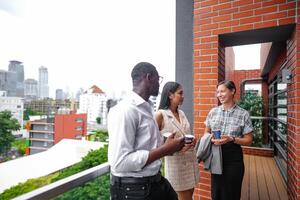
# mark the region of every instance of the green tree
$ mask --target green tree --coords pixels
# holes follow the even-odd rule
[[[10,150],[11,146],[11,144],[15,139],[13,135],[12,136],[12,131],[18,130],[20,129],[20,125],[17,120],[18,119],[12,118],[12,115],[10,111],[3,111],[1,112],[0,113],[0,154],[6,153],[6,152]]]
[[[248,93],[246,94],[245,94],[238,104],[241,107],[247,110],[250,114],[250,116],[260,117],[262,116],[263,108],[264,105],[262,97],[255,95],[257,94]],[[252,119],[253,131],[253,139],[252,146],[258,147],[262,147],[262,120],[258,119]]]
[[[101,117],[97,117],[96,120],[97,124],[101,124]]]
[[[43,115],[46,113],[34,111],[30,108],[26,108],[23,113],[23,119],[25,120],[29,120],[29,116]]]
[[[250,93],[246,93],[242,98],[238,104],[241,107],[245,109],[249,112],[251,116],[262,116],[263,106],[264,106],[262,97],[259,96],[255,94]]]
[[[97,130],[92,132],[95,132],[95,140],[98,141],[103,142],[107,142],[108,136],[108,131],[106,130]]]
[[[107,153],[108,147],[106,144],[105,146],[96,150],[91,151],[83,158],[81,162],[66,168],[53,174],[33,179],[30,179],[23,183],[21,183],[6,190],[0,194],[0,200],[8,200],[41,187],[48,184],[62,179],[94,166],[107,162]],[[102,176],[90,181],[82,186],[77,187],[72,190],[62,194],[55,198],[53,198],[59,200],[66,199],[83,199],[81,200],[89,199],[93,199],[104,200],[109,199],[109,175],[104,175]]]
[[[109,187],[109,175],[104,175],[102,176],[97,178],[87,183],[82,186],[74,188],[74,189],[59,196],[54,199],[55,200],[67,200],[71,199],[84,200],[107,200],[110,198]]]
[[[12,147],[16,147],[17,148],[19,153],[22,155],[26,154],[25,153],[25,150],[27,147],[26,139],[17,139],[19,140],[15,140],[12,144]]]

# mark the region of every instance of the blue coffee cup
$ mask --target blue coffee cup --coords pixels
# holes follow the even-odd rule
[[[221,139],[221,131],[219,130],[215,130],[211,132],[214,134],[214,138],[217,139]]]

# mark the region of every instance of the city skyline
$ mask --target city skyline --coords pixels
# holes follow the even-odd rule
[[[81,87],[85,91],[95,84],[110,96],[114,93],[118,94],[131,89],[130,71],[137,62],[146,61],[153,63],[164,78],[164,82],[175,80],[175,2],[171,0],[165,1],[154,0],[108,1],[89,0],[88,2],[80,0],[74,2],[69,0],[60,1],[40,0],[34,0],[26,2],[19,0],[2,0],[0,4],[0,22],[2,29],[0,36],[0,52],[1,56],[0,63],[0,69],[6,70],[10,60],[17,60],[24,63],[25,79],[31,78],[38,81],[38,68],[42,66],[48,67],[50,97],[55,98],[55,89],[60,89],[74,96]],[[259,45],[252,45],[244,50],[242,46],[234,48],[236,56],[236,68],[245,67],[245,63],[250,67],[259,66]]]
[[[25,79],[31,78],[38,81],[38,68],[42,66],[48,67],[49,77],[50,97],[55,97],[55,89],[67,90],[75,95],[78,89],[82,88],[86,90],[93,85],[97,85],[107,93],[114,91],[118,92],[131,89],[130,71],[137,62],[146,61],[154,64],[165,81],[175,80],[175,4],[173,0],[165,1],[133,0],[129,2],[118,1],[98,1],[94,0],[84,1],[66,1],[32,0],[25,3],[18,0],[0,1],[0,23],[2,27],[0,41],[1,45],[0,50],[1,57],[0,64],[0,69],[6,70],[10,60],[17,60],[24,63]]]

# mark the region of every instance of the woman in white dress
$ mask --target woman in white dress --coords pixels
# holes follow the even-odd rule
[[[196,139],[195,138],[191,144],[186,144],[184,148],[179,152],[173,154],[173,155],[165,157],[165,176],[169,181],[178,195],[179,200],[193,200],[193,193],[195,185],[198,183],[199,177],[199,169],[194,148],[196,143]],[[184,99],[183,90],[182,86],[176,82],[167,82],[164,86],[161,96],[160,105],[155,117],[159,127],[161,133],[174,132],[175,130],[176,134],[175,137],[180,137],[186,134],[191,134],[190,125],[183,111],[179,109],[179,106],[182,105]]]

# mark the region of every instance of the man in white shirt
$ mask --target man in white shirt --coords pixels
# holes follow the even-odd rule
[[[169,200],[177,199],[177,194],[169,183],[160,173],[160,169],[162,164],[160,158],[180,150],[184,145],[184,138],[174,138],[175,132],[164,142],[154,117],[153,108],[149,99],[150,96],[157,96],[159,91],[160,77],[156,69],[152,64],[145,62],[141,62],[134,67],[131,74],[133,85],[133,90],[131,94],[111,109],[108,116],[108,123],[109,141],[108,158],[111,168],[111,182],[110,187],[112,200],[129,199],[144,199],[155,200],[160,199]]]

